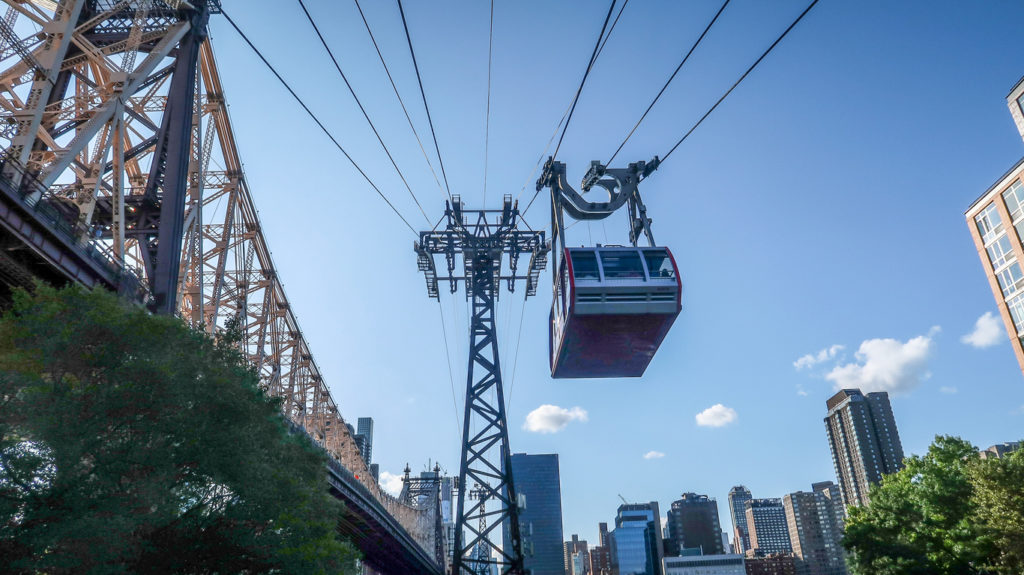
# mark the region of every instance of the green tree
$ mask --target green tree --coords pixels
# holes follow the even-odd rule
[[[994,553],[994,547],[977,522],[977,504],[973,496],[974,488],[970,480],[970,469],[978,463],[977,449],[968,442],[955,437],[937,436],[925,456],[913,456],[905,460],[905,469],[885,477],[882,483],[870,488],[870,505],[850,508],[843,544],[851,554],[849,559],[855,573],[862,575],[965,575],[989,573],[985,568]]]
[[[978,521],[986,534],[995,544],[998,550],[988,565],[993,572],[1002,575],[1019,575],[1024,572],[1024,451],[1018,451],[1000,459],[979,460],[971,469],[971,477],[974,487],[973,500],[978,510]]]
[[[289,434],[277,400],[264,396],[255,374],[227,336],[217,342],[170,317],[153,316],[105,291],[72,287],[59,290],[39,285],[33,294],[17,292],[13,308],[0,319],[0,573],[344,573],[354,571],[358,554],[335,530],[343,506],[328,494],[323,454],[302,435]]]

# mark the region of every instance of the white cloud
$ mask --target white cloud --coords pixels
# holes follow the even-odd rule
[[[802,384],[797,384],[797,395],[800,396],[805,397],[809,395],[809,393],[804,389]]]
[[[573,407],[568,409],[553,405],[546,404],[538,407],[527,415],[523,428],[530,432],[549,433],[555,433],[563,429],[573,420],[585,422],[589,419],[586,410],[579,407]]]
[[[386,471],[382,471],[379,476],[379,484],[385,491],[395,496],[399,495],[403,486],[401,475],[396,475]]]
[[[950,386],[943,386],[939,388],[940,393],[947,394],[955,394],[959,391],[956,387]]]
[[[931,329],[928,334],[915,337],[905,342],[889,338],[864,340],[855,355],[856,362],[836,366],[824,377],[834,383],[836,389],[849,388],[859,388],[866,392],[883,391],[898,393],[908,392],[930,376],[927,367],[927,361],[932,348],[932,337],[941,330],[936,326]]]
[[[737,412],[733,409],[720,404],[717,404],[697,414],[695,418],[698,425],[710,427],[721,427],[733,422],[737,419]]]
[[[835,358],[839,352],[843,350],[845,346],[836,344],[821,350],[816,354],[808,354],[801,357],[792,363],[797,370],[813,367],[815,365]]]
[[[652,450],[644,454],[643,458],[648,460],[653,459],[657,459],[665,457],[665,454],[661,452]]]
[[[961,342],[976,348],[985,348],[993,346],[1002,341],[1004,337],[1004,330],[1002,320],[990,311],[979,317],[972,332],[961,337]]]

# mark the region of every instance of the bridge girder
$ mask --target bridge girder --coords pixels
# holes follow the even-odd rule
[[[116,278],[139,278],[148,289],[138,296],[154,310],[176,313],[195,328],[215,336],[229,328],[237,330],[242,349],[254,366],[268,394],[282,398],[283,413],[318,443],[410,533],[418,533],[424,510],[403,504],[382,490],[369,472],[313,356],[276,270],[241,162],[212,45],[205,31],[208,15],[219,10],[217,0],[4,0],[7,11],[0,23],[0,181],[27,213],[56,213],[71,243],[108,256]],[[18,269],[0,275],[19,278],[32,270]],[[63,271],[64,281],[82,281]],[[430,550],[433,538],[420,543]],[[105,282],[114,289],[119,279]]]

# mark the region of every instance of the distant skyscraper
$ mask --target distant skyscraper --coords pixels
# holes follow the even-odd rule
[[[730,513],[734,527],[734,542],[736,552],[741,554],[750,548],[750,542],[745,510],[745,503],[752,498],[751,492],[743,485],[733,487],[730,491],[728,496]]]
[[[1024,158],[1022,158],[991,187],[969,207],[965,214],[968,226],[990,285],[1013,350],[1020,366],[1024,371],[1024,273],[1021,268],[1024,263],[1024,186],[1021,181],[1024,174]],[[1024,138],[1024,79],[1021,79],[1007,97],[1007,104],[1020,134]]]
[[[998,459],[1020,449],[1021,442],[1009,442],[991,446],[987,449],[980,451],[979,454],[982,459],[986,459],[993,458]]]
[[[578,535],[573,534],[570,541],[566,541],[563,546],[564,550],[564,561],[565,571],[567,575],[574,575],[573,558],[574,554],[582,555],[586,555],[588,551],[588,546],[587,541],[578,539]],[[589,572],[589,557],[584,563],[582,559],[579,564],[583,567],[583,571],[579,575],[587,575]]]
[[[902,468],[903,451],[887,392],[875,392],[864,395],[857,389],[843,389],[827,401],[828,414],[824,419],[835,469],[845,506],[867,504],[869,486],[881,481],[883,474],[894,473]]]
[[[662,575],[663,552],[662,548],[659,507],[657,501],[643,504],[624,504],[619,506],[615,523],[616,527],[609,537],[611,546],[612,567],[618,575]]]
[[[716,500],[705,495],[698,495],[694,493],[684,493],[679,500],[672,503],[667,515],[667,524],[669,536],[665,546],[666,556],[680,556],[684,549],[700,549],[703,555],[715,555],[724,553],[721,536],[720,522]]]
[[[784,507],[781,499],[773,498],[769,499],[751,499],[745,503],[745,513],[750,535],[750,542],[752,550],[761,554],[788,553],[792,551]]]
[[[532,570],[533,575],[564,575],[562,517],[558,454],[531,455],[519,453],[511,456],[512,475],[517,496],[525,497],[525,506],[519,514],[521,536],[523,543],[524,567]],[[503,526],[504,546],[511,549],[508,528]]]
[[[798,574],[803,575],[847,575],[845,556],[841,544],[845,514],[838,486],[830,481],[812,484],[812,492],[798,492],[786,495],[783,500],[786,514],[789,533]]]
[[[360,451],[367,465],[371,464],[372,458],[373,430],[373,419],[369,417],[360,417],[357,422],[356,437],[362,437]],[[359,444],[359,440],[357,440],[357,445]]]
[[[589,551],[590,569],[591,575],[612,575],[612,564],[609,546],[605,545],[592,547]]]
[[[728,554],[733,554],[734,552],[733,547],[730,543],[728,533],[723,529],[721,532],[722,541],[723,549],[723,553]]]

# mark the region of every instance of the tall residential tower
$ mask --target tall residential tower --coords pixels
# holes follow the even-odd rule
[[[998,307],[1002,319],[1020,367],[1024,371],[1024,272],[1021,267],[1024,260],[1024,185],[1024,157],[1001,177],[969,207],[965,214],[966,220]],[[1007,98],[1007,104],[1019,132],[1024,138],[1024,77],[1013,88]]]
[[[732,488],[728,494],[729,508],[732,521],[734,528],[734,544],[736,553],[743,554],[746,550],[751,548],[745,510],[745,503],[753,498],[751,493],[743,484]]]
[[[872,392],[865,395],[858,389],[843,389],[827,401],[828,413],[824,420],[835,469],[844,505],[865,505],[868,501],[869,485],[880,482],[883,474],[891,474],[902,468],[903,452],[887,392]]]
[[[668,538],[665,543],[665,554],[669,556],[679,556],[687,549],[699,549],[701,555],[715,555],[724,553],[722,542],[718,509],[716,500],[705,495],[698,495],[694,493],[684,493],[679,500],[672,503],[667,515]]]
[[[789,533],[798,573],[802,575],[847,575],[845,556],[841,543],[845,514],[838,487],[832,481],[812,483],[812,492],[797,492],[786,495],[783,499]]]

